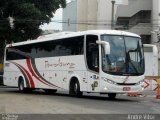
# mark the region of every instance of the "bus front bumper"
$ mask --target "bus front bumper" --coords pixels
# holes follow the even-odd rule
[[[143,85],[139,85],[129,86],[124,85],[126,86],[118,85],[106,86],[108,85],[104,86],[103,87],[101,90],[102,93],[123,93],[138,92],[143,92],[144,88]]]

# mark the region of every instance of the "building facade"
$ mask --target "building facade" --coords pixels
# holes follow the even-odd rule
[[[159,31],[160,25],[160,0],[115,0],[114,11],[114,29],[121,30],[123,30],[135,33],[141,35],[144,44],[145,43],[153,43],[158,45],[157,41],[159,41],[158,37],[160,37]],[[72,2],[68,3],[67,6],[63,11],[63,22],[64,20],[63,29],[65,31],[79,31],[95,29],[111,29],[112,19],[112,2],[110,2],[114,0],[72,0]]]
[[[110,29],[111,15],[111,0],[72,0],[71,2],[67,4],[67,7],[63,9],[63,22],[64,20],[63,29],[65,31],[81,31],[93,29]]]

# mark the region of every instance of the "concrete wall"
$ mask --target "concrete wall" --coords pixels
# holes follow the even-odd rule
[[[77,31],[82,31],[87,30],[96,29],[96,25],[95,22],[97,19],[97,0],[77,0],[77,21],[82,24],[78,24],[77,27]]]
[[[160,27],[160,0],[153,0],[152,9],[152,25],[153,23],[152,31],[152,43],[157,42],[158,41],[157,37],[157,33],[159,33],[160,29],[159,31]]]
[[[136,34],[143,35],[150,35],[152,30],[151,23],[140,23],[134,26],[130,29],[128,31]]]
[[[68,6],[63,11],[63,19],[67,22],[69,18],[70,22],[76,24],[63,24],[63,30],[66,31],[80,31],[94,29],[111,29],[111,18],[112,6],[111,1],[113,0],[76,0],[66,5]],[[160,18],[158,14],[160,13],[160,0],[123,0],[124,2],[129,4],[121,5],[115,5],[115,20],[119,17],[131,17],[141,10],[152,10],[152,22],[154,26],[153,25],[153,28],[151,24],[136,24],[138,25],[132,27],[129,31],[138,34],[151,35],[152,33],[152,43],[156,42],[158,41],[157,37],[157,33],[159,30],[160,21],[157,20],[160,19]],[[122,0],[119,0],[121,4]]]
[[[80,24],[77,24],[77,31],[80,31],[87,30],[87,26],[83,23],[86,23],[88,16],[87,12],[88,10],[88,0],[77,0],[77,22]]]
[[[65,20],[67,23],[69,18],[71,23],[70,25],[66,24],[63,24],[63,30],[66,31],[81,31],[95,29],[97,28],[96,22],[97,20],[97,6],[98,8],[97,4],[97,0],[77,0],[73,1],[67,4],[67,6],[63,11],[63,21]]]
[[[73,25],[63,24],[63,30],[66,31],[66,30],[71,31],[79,31],[95,29],[111,29],[111,21],[112,5],[111,0],[76,0],[66,5],[68,6],[63,10],[63,20],[68,21],[68,19],[76,21],[76,23],[79,23]],[[116,13],[117,6],[116,4],[115,7],[115,11]],[[122,0],[119,2],[127,1],[129,0]]]
[[[64,25],[62,25],[63,27],[63,31],[77,31],[77,25],[73,23],[77,23],[77,1],[73,1],[69,3],[68,3],[66,7],[66,8],[63,9],[63,21],[66,22],[62,24]]]
[[[88,20],[87,30],[92,30],[97,28],[97,24],[96,23],[97,19],[97,15],[98,7],[97,0],[88,0],[88,14],[87,18],[88,16],[87,20]]]
[[[119,16],[126,17],[130,17],[134,15],[136,13],[142,10],[152,10],[152,0],[128,0],[128,5],[119,5],[117,8],[116,15],[115,13],[116,18]]]
[[[159,52],[159,59],[160,57],[160,43],[158,42],[157,44],[157,41],[159,41],[157,35],[159,32],[160,34],[160,0],[153,0],[152,9],[152,26],[153,24],[152,29],[152,33],[151,31],[152,35],[152,43],[156,44]]]
[[[98,0],[98,7],[97,18],[98,24],[97,29],[111,29],[111,11],[112,7],[111,0]]]
[[[119,5],[117,8],[116,14],[115,15],[116,19],[119,17],[131,17],[137,13],[142,10],[152,10],[152,0],[128,0],[128,5]],[[140,35],[144,34],[142,35],[151,35],[152,28],[150,23],[140,23],[134,26],[130,29],[127,31],[132,32]]]

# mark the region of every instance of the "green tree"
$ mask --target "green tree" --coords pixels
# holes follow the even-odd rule
[[[15,42],[24,41],[28,39],[34,39],[38,37],[41,33],[42,31],[39,27],[39,26],[45,24],[43,23],[48,23],[50,22],[52,17],[54,17],[53,14],[57,9],[61,7],[64,8],[66,5],[66,0],[0,0],[0,63],[4,62],[3,61],[2,57],[3,59],[4,47],[5,43],[11,43],[12,41]],[[14,21],[10,22],[11,19]],[[11,18],[10,21],[9,18]]]
[[[24,41],[28,39],[34,39],[38,37],[41,33],[42,31],[39,27],[39,26],[45,24],[43,23],[48,23],[50,22],[52,17],[54,17],[53,14],[57,9],[61,7],[64,8],[66,5],[66,0],[0,0],[0,44],[4,43],[5,40],[8,43],[12,42],[10,41],[16,42],[20,41]],[[12,18],[13,20],[10,24],[10,22],[9,18]]]

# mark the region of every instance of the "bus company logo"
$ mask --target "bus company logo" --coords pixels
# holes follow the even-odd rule
[[[56,67],[67,67],[71,69],[75,68],[75,64],[74,63],[66,62],[62,62],[60,58],[59,57],[58,63],[49,63],[49,61],[45,61],[45,68]]]
[[[123,83],[126,83],[129,77],[128,75],[124,80]]]
[[[95,75],[94,75],[90,77],[94,80],[99,80],[99,76]]]
[[[95,81],[92,85],[91,83],[92,91],[94,91],[97,86],[98,88],[98,81]]]

